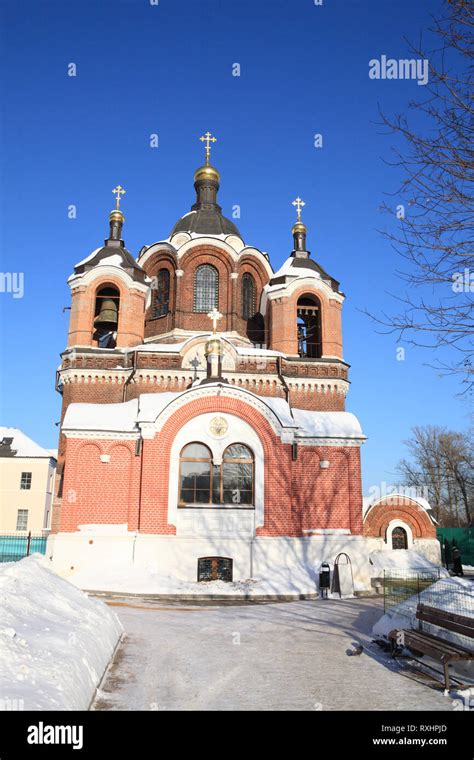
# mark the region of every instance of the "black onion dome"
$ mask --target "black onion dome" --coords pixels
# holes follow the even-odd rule
[[[200,234],[219,235],[234,235],[241,237],[239,230],[231,221],[222,215],[218,206],[211,208],[201,208],[187,214],[177,221],[172,230],[171,236],[179,232],[184,232]]]
[[[241,237],[239,230],[231,221],[222,215],[222,210],[217,201],[217,194],[220,182],[219,172],[209,163],[196,170],[194,177],[194,185],[196,192],[196,200],[191,211],[179,219],[174,226],[171,233],[171,237],[175,234],[181,232],[193,233],[201,235],[234,235]]]

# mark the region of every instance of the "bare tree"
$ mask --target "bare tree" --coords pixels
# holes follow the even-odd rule
[[[425,490],[436,517],[441,524],[448,526],[459,526],[470,525],[474,515],[474,463],[473,440],[471,433],[464,434],[436,426],[414,427],[412,438],[405,442],[410,455],[410,459],[403,459],[398,466],[398,470],[403,480],[403,484]]]
[[[474,6],[470,0],[445,0],[446,16],[433,22],[439,46],[427,54],[420,45],[410,47],[412,54],[429,61],[429,80],[425,86],[417,88],[422,95],[408,105],[408,113],[389,117],[381,113],[382,122],[404,147],[393,149],[394,157],[388,164],[402,170],[403,182],[395,194],[396,210],[385,203],[383,209],[397,216],[397,229],[382,232],[405,262],[404,271],[398,272],[407,283],[409,292],[398,298],[398,314],[369,315],[404,342],[435,349],[447,349],[439,354],[437,365],[444,372],[462,373],[461,381],[471,390],[473,381],[473,335],[474,249],[473,242],[474,208],[473,188],[474,174],[474,111],[473,102]]]

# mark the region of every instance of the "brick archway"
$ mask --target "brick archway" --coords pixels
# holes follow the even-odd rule
[[[364,535],[368,537],[380,537],[385,539],[388,527],[391,522],[398,520],[402,523],[406,523],[411,528],[414,539],[421,538],[436,539],[436,529],[427,512],[419,503],[409,497],[394,495],[382,498],[371,507],[364,518]]]

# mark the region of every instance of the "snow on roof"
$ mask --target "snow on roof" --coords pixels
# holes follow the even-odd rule
[[[122,266],[122,256],[119,254],[113,254],[102,259],[98,262],[97,266],[103,265]]]
[[[63,430],[96,430],[118,432],[131,432],[137,430],[136,423],[138,412],[138,398],[122,403],[102,404],[80,403],[73,403],[69,405],[64,418]]]
[[[358,439],[365,439],[360,423],[354,414],[347,412],[340,412],[314,411],[293,409],[293,416],[297,425],[301,430],[298,434],[303,436],[329,438],[336,437]]]
[[[154,422],[158,416],[168,404],[178,397],[182,395],[182,392],[163,392],[161,393],[155,393],[141,394],[139,398],[139,409],[137,418],[138,422]]]
[[[116,404],[104,404],[72,403],[67,410],[63,425],[64,430],[94,431],[137,432],[140,423],[154,422],[167,406],[177,398],[192,393],[198,385],[181,392],[165,392],[141,394],[138,399]],[[343,438],[360,440],[365,438],[358,420],[353,414],[345,412],[318,412],[295,409],[291,410],[286,400],[281,398],[257,396],[247,389],[239,389],[243,395],[255,396],[274,413],[284,428],[293,428],[297,436],[308,438]],[[222,387],[220,382],[210,383],[205,387],[210,390],[215,386]]]
[[[398,487],[391,492],[389,487],[383,494],[379,495],[363,497],[363,502],[364,514],[368,512],[371,508],[384,499],[391,499],[395,498],[402,499],[410,499],[416,503],[422,508],[426,510],[433,522],[437,523],[432,513],[432,508],[428,501],[424,498],[412,493],[414,489],[409,485],[405,490],[401,487]]]
[[[285,399],[274,397],[259,397],[266,405],[270,407],[280,420],[283,426],[297,428],[297,424],[292,415],[288,403]]]
[[[51,458],[52,454],[51,451],[42,447],[18,429],[10,427],[0,427],[0,441],[4,438],[13,438],[11,446],[12,450],[18,452],[14,455],[17,457],[40,458]]]
[[[318,279],[321,279],[321,274],[314,269],[309,267],[300,267],[296,268],[293,264],[296,258],[290,256],[285,261],[278,271],[277,270],[273,276],[274,278],[286,276],[299,277],[310,277]],[[276,287],[275,285],[270,287]]]
[[[280,356],[284,356],[283,352],[261,348],[250,347],[244,346],[234,346],[236,350],[239,355],[264,356],[274,356],[272,357]]]
[[[97,248],[89,255],[82,260],[78,262],[75,266],[75,268],[80,266],[83,265],[89,261],[97,254],[100,249],[101,251],[102,246]]]

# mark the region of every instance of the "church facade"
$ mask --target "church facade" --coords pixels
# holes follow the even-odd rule
[[[210,163],[211,134],[206,133],[206,162],[194,174],[196,201],[165,239],[142,248],[136,260],[121,239],[125,218],[119,207],[123,188],[116,187],[117,207],[110,215],[110,232],[105,244],[76,265],[70,278],[71,304],[68,343],[57,372],[57,388],[63,398],[58,463],[58,484],[48,551],[56,568],[65,575],[89,566],[134,564],[188,581],[196,581],[202,568],[224,568],[228,579],[268,578],[276,580],[306,577],[313,582],[322,561],[333,562],[341,551],[350,557],[356,582],[363,588],[371,585],[370,551],[391,547],[392,536],[434,558],[438,557],[434,523],[426,506],[412,498],[385,499],[363,509],[360,450],[366,438],[356,417],[345,411],[350,369],[343,356],[342,329],[343,294],[338,283],[307,251],[307,230],[301,219],[302,200],[293,201],[297,211],[288,258],[275,273],[266,252],[246,243],[234,223],[224,216],[218,203],[219,173]]]

